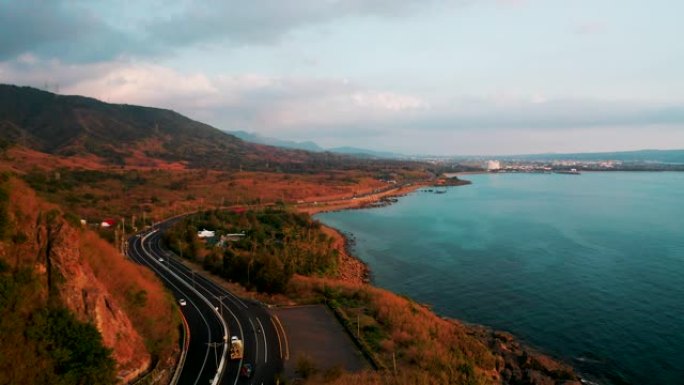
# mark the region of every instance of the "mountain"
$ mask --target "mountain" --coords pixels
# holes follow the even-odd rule
[[[403,159],[407,158],[405,155],[391,152],[377,151],[353,147],[344,147],[324,148],[311,141],[300,142],[280,139],[276,138],[263,136],[258,134],[244,131],[227,131],[228,133],[248,142],[293,149],[297,149],[315,152],[327,152],[350,155],[365,158],[388,159]]]
[[[0,147],[5,147],[8,142],[46,153],[65,156],[95,156],[109,164],[130,165],[134,162],[143,163],[155,160],[181,163],[191,168],[268,170],[303,171],[331,168],[339,166],[354,167],[356,162],[346,156],[282,148],[247,142],[208,125],[190,119],[171,110],[122,104],[110,104],[88,97],[59,95],[32,88],[0,84]]]
[[[277,139],[277,138],[263,136],[258,134],[244,131],[225,131],[228,133],[244,141],[278,147],[303,150],[314,152],[321,152],[326,150],[311,141],[301,142]]]
[[[405,159],[408,157],[405,155],[391,152],[383,151],[378,151],[346,146],[344,147],[339,147],[331,148],[326,150],[335,153],[344,154],[356,156],[369,158],[386,159]]]

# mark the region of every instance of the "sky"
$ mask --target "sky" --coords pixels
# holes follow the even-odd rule
[[[86,95],[113,103],[137,104],[172,109],[223,130],[242,130],[280,139],[315,142],[324,147],[352,146],[410,154],[475,155],[684,148],[684,11],[684,2],[677,0],[255,0],[165,0],[131,1],[99,0],[0,0],[0,83],[26,85],[64,94]]]

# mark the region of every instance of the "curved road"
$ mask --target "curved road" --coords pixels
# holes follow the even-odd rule
[[[161,240],[161,232],[178,219],[172,219],[161,224],[154,230],[129,238],[128,254],[131,259],[152,269],[172,292],[177,300],[182,298],[187,301],[187,305],[180,307],[190,331],[188,348],[184,364],[180,368],[179,384],[211,384],[217,379],[220,384],[231,385],[244,384],[268,385],[276,383],[277,374],[282,370],[282,360],[288,355],[286,338],[279,323],[262,304],[254,301],[241,299],[202,275],[195,273],[179,262],[177,257],[171,252],[163,247]],[[244,356],[242,360],[231,361],[228,354],[229,346],[224,343],[224,322],[227,328],[227,340],[232,336],[237,336],[244,342]],[[250,363],[254,369],[252,378],[241,378],[238,370],[245,363]],[[225,353],[225,364],[222,368],[222,373],[216,373]]]

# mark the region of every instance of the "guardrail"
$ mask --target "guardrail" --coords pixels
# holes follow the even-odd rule
[[[186,359],[189,346],[189,339],[190,337],[189,326],[183,314],[179,311],[181,315],[183,323],[184,340],[183,347],[179,361],[178,365],[177,365],[172,378],[169,385],[176,385],[180,378],[181,370],[183,367]]]
[[[224,341],[229,334],[227,325],[224,319],[218,311],[211,301],[210,301],[190,284],[183,279],[165,265],[157,261],[151,253],[147,251],[144,244],[147,238],[159,230],[156,229],[149,232],[142,236],[141,243],[142,249],[144,253],[158,263],[172,275],[192,291],[208,305],[213,310],[217,317],[221,322],[224,333]],[[226,364],[226,357],[228,350],[228,345],[224,342],[223,354],[222,352],[221,360],[217,369],[217,372],[211,384],[218,384],[223,373],[224,368]]]

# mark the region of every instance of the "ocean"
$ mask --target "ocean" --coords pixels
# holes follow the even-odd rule
[[[318,214],[317,219],[355,237],[354,254],[369,264],[375,284],[432,306],[438,314],[511,332],[525,342],[574,366],[589,381],[609,385],[684,385],[684,173],[656,173],[604,172],[575,175],[545,174],[486,174],[465,176],[473,185],[448,188],[444,194],[416,191],[387,207]]]

